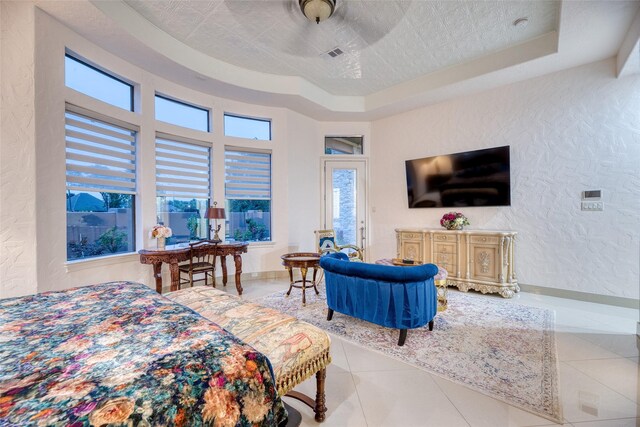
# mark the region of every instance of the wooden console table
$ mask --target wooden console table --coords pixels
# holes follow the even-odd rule
[[[396,229],[397,245],[397,258],[410,259],[417,261],[434,263],[448,271],[447,285],[456,287],[462,291],[475,290],[485,293],[498,293],[505,298],[511,298],[520,290],[516,276],[514,263],[515,241],[517,233],[513,231],[466,230],[452,231],[441,229]]]
[[[153,268],[156,285],[156,291],[162,294],[162,281],[161,268],[163,262],[169,264],[171,277],[171,285],[170,290],[175,291],[179,289],[179,284],[180,278],[178,264],[189,259],[189,246],[177,245],[172,245],[163,250],[144,249],[139,251],[141,264],[152,264]],[[247,252],[248,244],[244,242],[222,242],[216,245],[212,244],[211,249],[215,251],[215,256],[221,259],[223,285],[226,286],[227,282],[227,277],[226,256],[233,256],[235,267],[235,284],[239,295],[241,295],[243,290],[241,284],[242,262],[241,254]]]

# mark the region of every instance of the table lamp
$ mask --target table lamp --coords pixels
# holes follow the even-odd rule
[[[225,208],[216,208],[217,202],[214,202],[212,206],[207,209],[205,217],[210,220],[213,219],[215,223],[215,228],[209,223],[210,230],[214,232],[214,237],[213,235],[212,241],[217,243],[221,242],[221,240],[218,233],[219,233],[221,227],[218,223],[218,219],[225,219]]]

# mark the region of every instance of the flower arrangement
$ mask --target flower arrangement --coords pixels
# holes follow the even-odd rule
[[[167,238],[172,236],[172,231],[170,228],[159,224],[154,226],[151,230],[150,235],[151,238]]]
[[[470,225],[470,223],[466,217],[462,213],[458,212],[451,212],[444,214],[440,222],[441,226],[442,226],[449,230],[458,230],[462,229],[466,225]]]

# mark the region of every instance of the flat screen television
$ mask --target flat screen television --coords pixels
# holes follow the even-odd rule
[[[411,160],[406,160],[406,170],[408,201],[409,208],[465,207],[474,206],[510,206],[510,146],[498,147]]]

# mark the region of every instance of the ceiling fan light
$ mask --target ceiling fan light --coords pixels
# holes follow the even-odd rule
[[[333,13],[335,8],[335,0],[299,0],[299,4],[302,11],[306,18],[314,22],[318,23],[325,20],[330,17]]]

